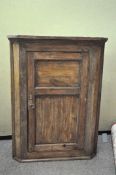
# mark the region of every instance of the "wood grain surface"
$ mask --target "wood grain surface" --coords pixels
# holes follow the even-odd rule
[[[79,64],[78,62],[70,61],[52,61],[46,62],[48,63],[41,61],[36,61],[35,66],[35,86],[50,87],[56,86],[59,87],[63,87],[78,86],[78,85],[80,82],[80,75]]]
[[[107,39],[105,38],[72,37],[51,37],[19,36],[9,36],[11,52],[11,84],[12,106],[12,122],[13,144],[13,157],[17,160],[21,161],[36,160],[73,159],[86,159],[91,158],[96,154],[97,144],[97,137],[99,118],[102,77],[104,50],[104,45]]]

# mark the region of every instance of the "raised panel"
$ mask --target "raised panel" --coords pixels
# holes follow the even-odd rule
[[[80,81],[80,62],[70,61],[35,61],[35,87],[51,87],[55,86],[60,87],[69,87],[73,86],[74,87],[79,85]]]
[[[36,109],[35,113],[36,123],[36,144],[44,144],[53,143],[51,144],[60,143],[76,143],[77,141],[77,131],[78,127],[79,105],[79,98],[76,96],[62,96],[58,95],[60,96],[41,96],[36,97]]]

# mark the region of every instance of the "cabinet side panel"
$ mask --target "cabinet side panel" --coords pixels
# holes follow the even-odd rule
[[[14,108],[13,112],[14,112],[13,116],[14,116],[13,118],[14,122],[13,120],[14,126],[14,133],[13,133],[15,141],[15,149],[16,149],[15,151],[16,157],[20,157],[20,93],[19,78],[19,70],[20,72],[19,67],[19,47],[18,43],[13,43],[13,53],[14,63],[14,67],[13,72],[14,70],[13,90],[13,98],[14,96],[13,101],[14,101],[13,103],[14,107],[12,108]]]
[[[88,154],[93,154],[95,153],[95,149],[97,142],[98,122],[99,120],[99,107],[97,106],[100,106],[100,97],[101,87],[100,82],[102,75],[102,70],[103,66],[100,66],[104,63],[100,60],[104,58],[101,57],[101,47],[92,47],[94,48],[90,48],[90,62],[89,79],[88,93],[87,112],[86,132],[85,145],[85,149]]]
[[[10,44],[10,69],[11,73],[10,71],[11,75],[11,107],[12,115],[11,113],[12,117],[12,151],[13,157],[14,157],[16,153],[15,144],[15,121],[14,108],[15,110],[14,105],[14,63],[13,50],[13,46],[11,42]]]
[[[99,72],[98,70],[99,75],[98,80],[98,97],[97,104],[96,119],[96,126],[94,138],[95,138],[94,143],[94,150],[95,154],[97,150],[97,146],[98,134],[99,120],[100,114],[100,107],[101,97],[102,83],[103,68],[104,58],[104,45],[101,49],[100,59]]]

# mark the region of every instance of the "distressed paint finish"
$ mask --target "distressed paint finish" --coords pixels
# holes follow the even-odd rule
[[[11,45],[11,79],[12,97],[13,141],[13,157],[20,161],[40,160],[81,159],[88,159],[94,156],[96,152],[97,138],[100,104],[103,61],[104,46],[106,38],[69,37],[44,37],[22,36],[10,36],[9,38]]]

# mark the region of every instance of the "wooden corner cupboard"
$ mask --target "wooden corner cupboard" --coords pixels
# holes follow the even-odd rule
[[[10,43],[11,63],[11,83],[12,105],[12,127],[13,149],[13,157],[17,160],[21,161],[48,160],[79,159],[88,159],[93,157],[96,153],[100,104],[102,76],[104,51],[104,45],[108,38],[78,37],[59,37],[37,36],[22,36],[9,36]]]

